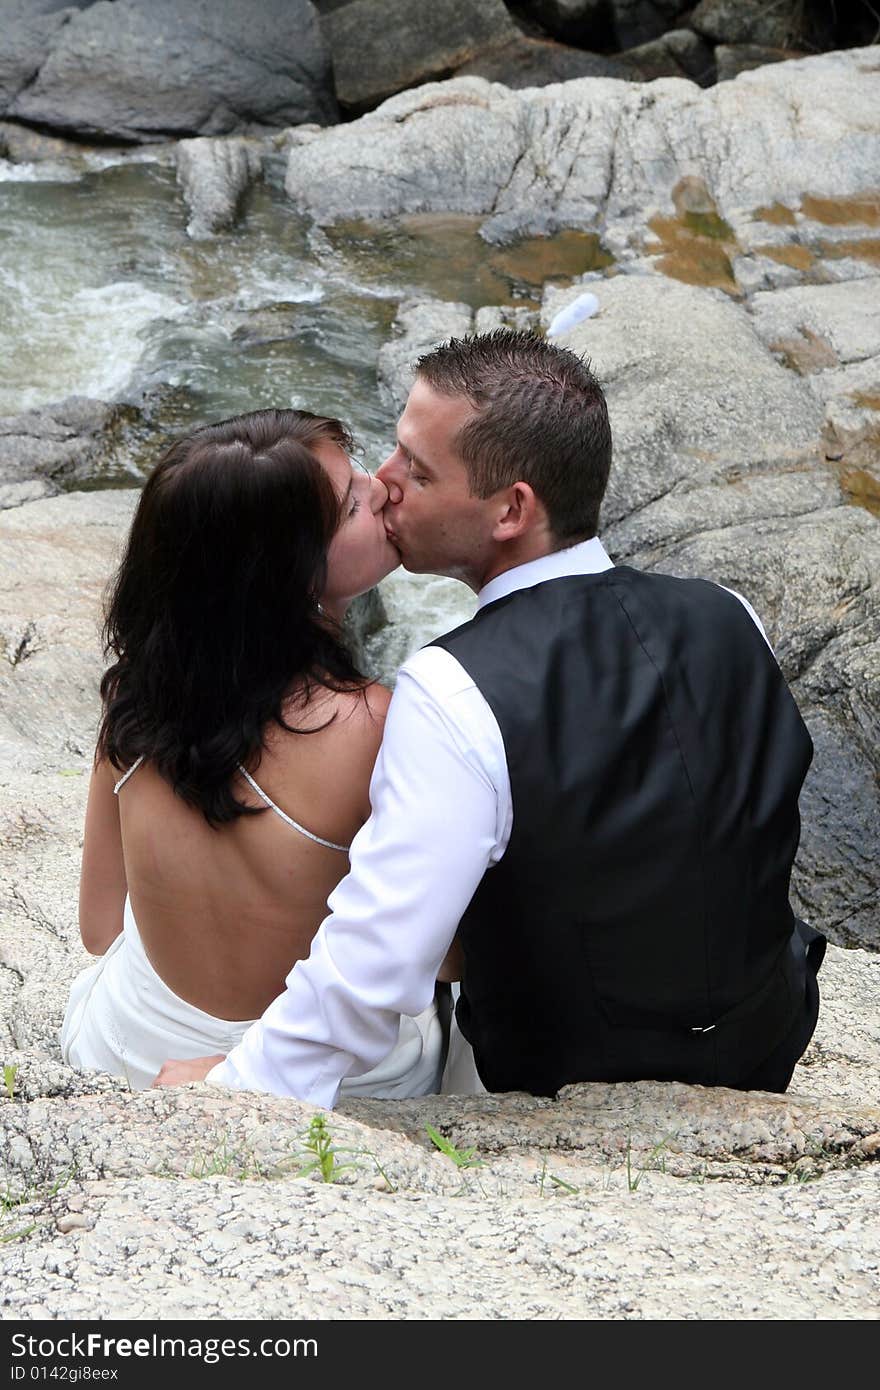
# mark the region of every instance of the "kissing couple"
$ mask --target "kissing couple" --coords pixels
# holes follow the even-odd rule
[[[82,942],[101,959],[74,980],[61,1038],[67,1062],[126,1076],[133,1088],[196,1081],[292,1096],[331,1109],[341,1095],[400,1097],[443,1091],[521,1091],[550,1096],[571,1082],[652,1079],[783,1092],[816,1024],[823,937],[792,916],[788,886],[799,835],[798,795],[813,752],[810,738],[755,614],[744,599],[716,583],[614,566],[596,533],[612,455],[606,399],[580,357],[537,336],[503,330],[446,343],[420,359],[392,453],[373,476],[351,460],[352,440],[343,423],[297,410],[264,410],[206,427],[172,445],[146,482],[109,600],[100,728],[87,808],[80,897]],[[405,661],[393,695],[355,668],[341,625],[347,606],[402,562],[409,571],[456,577],[479,595],[476,617]],[[443,1018],[453,981],[454,1019]]]

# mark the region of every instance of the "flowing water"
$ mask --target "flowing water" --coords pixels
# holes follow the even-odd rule
[[[546,279],[566,280],[604,262],[597,238],[573,232],[514,252],[489,248],[478,236],[479,218],[414,218],[391,228],[349,223],[325,233],[306,227],[283,194],[281,163],[251,190],[240,226],[209,241],[193,242],[185,234],[186,212],[171,168],[161,160],[137,159],[115,163],[92,156],[91,161],[48,166],[0,164],[0,348],[5,366],[0,381],[0,416],[54,402],[72,394],[141,402],[159,397],[161,412],[173,430],[266,405],[294,405],[340,416],[352,424],[371,462],[378,460],[393,434],[393,421],[378,399],[375,368],[377,350],[389,336],[397,302],[411,295],[431,295],[479,306],[538,300]]]
[[[485,304],[538,303],[546,280],[567,280],[608,262],[595,236],[571,232],[511,249],[490,248],[478,237],[480,219],[454,216],[407,219],[392,226],[342,225],[325,232],[309,228],[283,194],[281,160],[250,191],[238,226],[209,241],[193,242],[185,234],[187,213],[167,156],[143,151],[126,157],[91,152],[56,163],[17,165],[0,162],[0,417],[56,402],[72,394],[132,402],[146,412],[145,437],[120,464],[92,480],[92,486],[127,485],[141,481],[162,440],[209,420],[265,406],[299,406],[340,417],[351,425],[372,468],[383,460],[394,434],[394,419],[378,398],[376,353],[389,336],[398,302],[413,295],[465,301],[475,309]],[[401,571],[383,588],[392,626],[370,645],[370,655],[386,676],[413,645],[470,615],[473,596],[459,584],[405,576]]]

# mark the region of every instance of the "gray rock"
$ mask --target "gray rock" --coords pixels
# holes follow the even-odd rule
[[[410,212],[457,211],[486,216],[485,234],[508,236],[563,227],[590,228],[603,222],[608,232],[643,240],[646,211],[675,211],[673,192],[684,180],[698,178],[711,193],[718,214],[732,224],[775,202],[797,209],[807,188],[819,199],[845,199],[875,187],[880,155],[880,130],[865,126],[864,113],[880,101],[880,77],[863,49],[762,68],[703,92],[689,82],[664,79],[650,86],[591,78],[541,89],[511,92],[474,78],[458,78],[397,95],[357,122],[313,135],[290,151],[286,189],[301,210],[322,223],[350,217],[391,217]]]
[[[764,0],[701,0],[688,20],[693,28],[710,41],[724,45],[737,44],[753,44],[771,47],[785,47],[800,37],[804,22],[804,8],[802,0],[776,0],[771,5]]]
[[[742,72],[749,71],[766,65],[806,57],[802,51],[790,48],[762,46],[755,44],[740,44],[736,45],[720,44],[715,48],[715,59],[717,71],[717,78],[719,82],[731,80]]]
[[[824,463],[825,406],[808,381],[776,362],[764,342],[773,302],[795,292],[755,297],[769,306],[754,317],[723,295],[633,274],[590,285],[601,301],[599,312],[559,340],[590,357],[606,389],[615,441],[615,463],[603,513],[603,536],[615,559],[662,572],[711,578],[744,594],[755,605],[815,740],[815,759],[804,793],[802,838],[795,876],[795,902],[802,913],[844,945],[879,945],[880,788],[877,781],[880,722],[880,527],[866,509],[851,505],[839,470]],[[820,326],[838,314],[836,343],[842,348],[847,331],[859,342],[860,315],[844,330],[838,315],[856,309],[858,298],[836,285]],[[544,322],[560,306],[560,296],[547,296]]]
[[[632,1191],[619,1158],[572,1193],[554,1182],[569,1166],[550,1155],[542,1189],[539,1165],[529,1197],[505,1197],[470,1175],[463,1196],[398,1196],[359,1190],[302,1181],[236,1181],[224,1177],[74,1181],[52,1198],[37,1199],[16,1209],[9,1231],[37,1228],[4,1248],[4,1314],[14,1320],[90,1318],[97,1306],[110,1319],[289,1319],[292,1305],[299,1320],[493,1319],[678,1319],[682,1314],[709,1319],[872,1319],[876,1304],[877,1236],[869,1215],[879,1196],[876,1172],[838,1173],[803,1186],[808,1170],[778,1189],[722,1188],[697,1176],[687,1184],[653,1172]]]
[[[0,121],[0,156],[14,163],[41,163],[45,161],[74,160],[84,152],[81,143],[42,134],[11,122]]]
[[[45,60],[53,39],[77,11],[88,6],[92,0],[0,0],[0,31],[2,38],[0,49],[0,112],[4,112],[17,95],[31,83]]]
[[[651,41],[671,27],[670,22],[680,14],[684,7],[680,0],[609,0],[617,48],[624,50]]]
[[[674,29],[649,42],[627,50],[620,55],[622,60],[628,67],[636,69],[642,80],[651,81],[661,77],[683,77],[696,82],[701,86],[708,86],[715,80],[715,65],[712,50],[699,36],[689,29]]]
[[[367,654],[369,639],[385,629],[388,623],[388,614],[379,588],[374,588],[365,593],[356,597],[349,607],[344,619],[344,628],[355,664],[362,672],[371,670]]]
[[[110,404],[81,397],[71,397],[64,401],[0,420],[0,506],[16,506],[35,497],[52,495],[65,487],[89,481],[116,463],[125,448],[129,432],[140,418],[136,407]]]
[[[608,0],[532,0],[528,7],[529,14],[543,26],[547,32],[566,42],[587,48],[608,45],[611,34]]]
[[[232,340],[246,348],[257,347],[270,343],[288,340],[295,336],[303,318],[303,308],[300,304],[278,303],[257,310],[241,311],[235,315],[236,324],[231,333]]]
[[[0,511],[19,506],[27,502],[55,495],[59,489],[46,478],[35,478],[17,482],[0,482]]]
[[[194,0],[183,8],[172,0],[103,0],[74,15],[54,36],[50,51],[33,81],[17,95],[8,108],[9,116],[60,130],[149,141],[175,135],[214,134],[335,119],[329,59],[315,11],[308,0],[258,0],[244,8],[231,0]]]
[[[637,66],[616,57],[607,57],[555,42],[520,35],[501,45],[485,49],[474,58],[455,69],[457,75],[476,75],[514,89],[540,87],[584,77],[611,77],[623,80],[638,80],[641,75]]]
[[[99,635],[102,593],[113,569],[138,493],[128,489],[97,492],[80,492],[33,502],[0,515],[0,575],[0,709],[2,716],[0,735],[23,746],[15,759],[30,768],[28,749],[36,749],[64,769],[72,758],[91,756],[97,724],[97,688],[101,667]]]
[[[871,445],[880,464],[880,356],[875,356],[838,368],[833,367],[813,373],[809,378],[810,385],[825,406],[826,455],[837,462],[863,457]]]
[[[466,304],[429,300],[409,300],[400,304],[393,327],[394,336],[382,346],[378,355],[377,368],[379,391],[384,402],[398,415],[402,410],[415,378],[414,364],[419,357],[450,337],[461,337],[473,331],[473,312]]]
[[[496,306],[482,306],[474,315],[473,332],[480,334],[488,333],[500,328],[509,328],[518,331],[538,332],[540,321],[539,312],[524,305],[512,305]]]
[[[880,288],[875,282],[855,280],[838,284],[796,287],[755,295],[751,303],[756,331],[764,343],[781,356],[787,355],[794,366],[806,372],[844,363],[858,362],[880,354]]]
[[[195,240],[206,239],[234,223],[242,197],[262,169],[262,151],[258,142],[242,138],[220,140],[202,137],[179,142],[176,151],[177,175],[190,216],[186,233]]]
[[[433,0],[429,7],[417,0],[356,0],[326,15],[321,23],[331,49],[337,98],[347,109],[364,111],[394,93],[451,72],[483,51],[515,37],[518,32],[502,0]]]
[[[658,277],[630,275],[589,284],[600,300],[597,314],[557,340],[591,357],[608,394],[614,432],[616,465],[603,513],[606,527],[636,513],[677,486],[690,481],[729,477],[732,469],[754,469],[771,460],[814,462],[823,412],[807,384],[778,364],[757,336],[747,313],[724,295]],[[542,314],[545,325],[563,302],[560,295],[548,295]]]
[[[518,1096],[361,1103],[328,1117],[331,1136],[349,1164],[330,1184],[303,1170],[310,1106],[206,1088],[125,1096],[119,1084],[82,1079],[11,1053],[20,1066],[19,1095],[1,1111],[9,1198],[3,1226],[3,1307],[7,1317],[87,1317],[98,1305],[107,1317],[287,1317],[295,1291],[298,1318],[386,1318],[487,1316],[501,1318],[676,1317],[692,1286],[701,1290],[694,1314],[703,1317],[870,1317],[877,1295],[876,1166],[880,1112],[862,1101],[849,1104],[800,1095],[776,1097],[653,1084],[569,1087],[556,1102]],[[460,1170],[428,1142],[429,1122],[460,1151],[473,1147],[480,1166]],[[816,1048],[816,1063],[803,1074],[821,1086],[827,1054]],[[683,1270],[669,1277],[669,1247],[682,1251]],[[872,973],[862,968],[862,995]]]

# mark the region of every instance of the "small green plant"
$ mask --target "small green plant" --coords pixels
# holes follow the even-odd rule
[[[468,1170],[484,1167],[484,1160],[478,1156],[474,1147],[463,1150],[458,1149],[454,1144],[439,1133],[433,1125],[426,1124],[426,1133],[436,1148],[452,1161],[461,1174],[461,1183],[460,1194],[469,1194],[471,1190],[468,1181]],[[481,1195],[487,1195],[478,1177],[474,1172],[473,1176]]]
[[[398,1189],[383,1166],[379,1161],[378,1157],[370,1150],[363,1149],[357,1151],[358,1155],[362,1155],[372,1161],[381,1177],[384,1181],[388,1190],[394,1194]]]
[[[580,1192],[580,1188],[574,1185],[569,1183],[555,1175],[547,1172],[547,1161],[545,1156],[543,1163],[541,1172],[539,1175],[539,1196],[544,1197],[545,1184],[547,1180],[555,1187],[560,1188],[569,1193],[576,1195]]]
[[[627,1185],[629,1192],[637,1191],[642,1179],[648,1171],[666,1171],[664,1151],[676,1134],[672,1133],[661,1140],[651,1149],[643,1166],[634,1175],[632,1162],[631,1139],[628,1135],[625,1162]],[[658,1163],[657,1159],[659,1155],[663,1155]]]
[[[303,1135],[302,1149],[296,1157],[301,1161],[297,1176],[310,1176],[317,1171],[322,1181],[326,1183],[336,1182],[345,1169],[357,1167],[357,1163],[353,1161],[340,1162],[338,1158],[339,1154],[352,1152],[334,1146],[325,1116],[321,1112],[313,1116],[307,1131]]]
[[[436,1148],[446,1156],[460,1169],[474,1168],[484,1166],[483,1160],[476,1155],[476,1149],[473,1147],[466,1150],[459,1150],[454,1144],[439,1133],[432,1124],[426,1124],[426,1132]]]
[[[15,1064],[4,1064],[3,1069],[3,1081],[5,1089],[10,1100],[14,1100],[16,1083],[19,1067]]]
[[[261,1178],[266,1175],[251,1154],[243,1154],[230,1147],[228,1135],[224,1135],[219,1145],[211,1154],[198,1153],[189,1167],[189,1176],[198,1179],[219,1175],[223,1176],[230,1175],[240,1179]]]

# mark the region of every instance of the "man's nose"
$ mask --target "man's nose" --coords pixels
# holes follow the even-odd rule
[[[378,468],[375,476],[387,489],[387,501],[395,505],[401,502],[403,495],[403,489],[399,479],[402,470],[394,463],[394,454]]]

